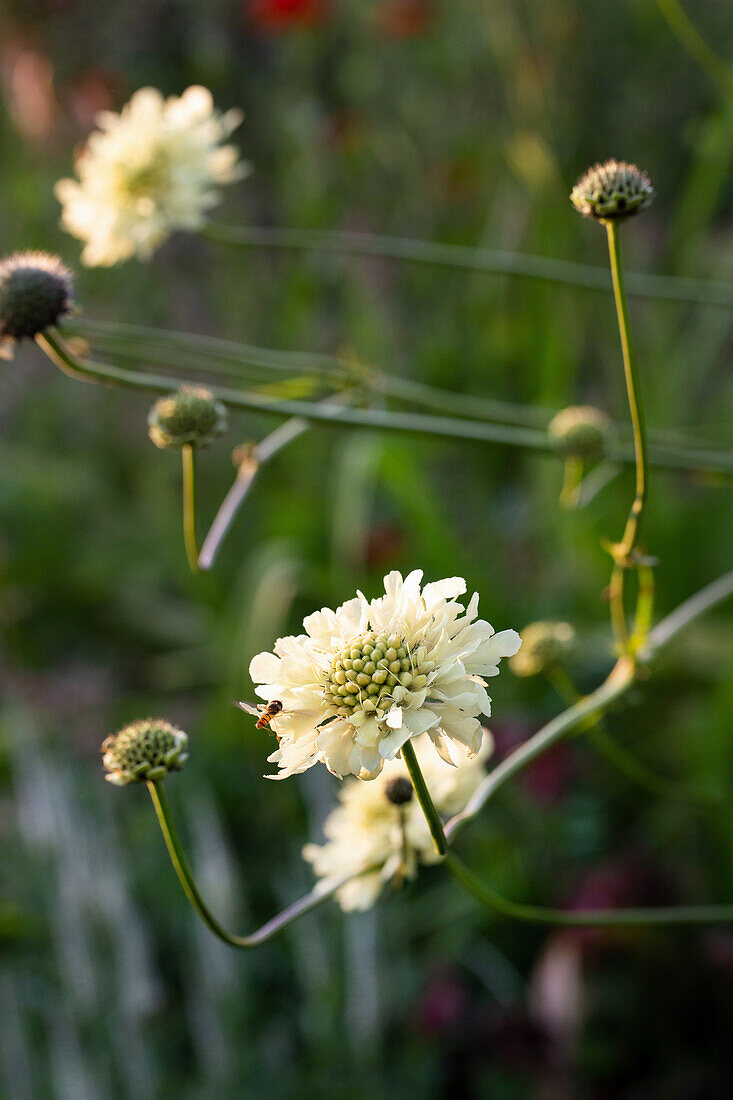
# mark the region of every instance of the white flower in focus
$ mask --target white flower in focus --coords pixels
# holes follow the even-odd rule
[[[206,212],[221,200],[217,187],[246,176],[248,168],[239,162],[236,147],[223,143],[242,120],[241,112],[234,110],[221,114],[214,110],[211,93],[203,87],[191,86],[179,97],[164,98],[155,88],[139,89],[119,114],[105,110],[97,115],[98,130],[92,133],[76,165],[78,180],[64,179],[56,183],[55,194],[63,206],[62,227],[85,243],[81,259],[89,266],[108,266],[136,255],[146,260],[174,229],[195,230],[202,226]]]
[[[326,844],[306,844],[303,855],[320,879],[319,889],[326,891],[331,883],[367,867],[376,869],[347,883],[335,894],[343,910],[365,910],[372,906],[388,883],[395,886],[415,877],[419,864],[433,864],[440,861],[423,812],[412,791],[406,768],[400,759],[388,762],[375,782],[365,783],[353,778],[346,781],[340,791],[340,803],[327,818],[324,827]],[[484,731],[484,742],[479,754],[471,759],[465,749],[457,755],[457,766],[449,766],[435,754],[426,735],[415,740],[415,747],[419,764],[436,809],[447,817],[461,811],[485,775],[484,762],[493,747],[491,733]],[[395,784],[406,784],[405,795],[400,794],[397,805],[392,801]]]
[[[495,634],[489,623],[477,618],[479,596],[475,593],[466,609],[456,599],[466,591],[465,581],[457,577],[421,586],[422,571],[414,571],[404,580],[398,571],[385,576],[385,595],[369,602],[361,593],[334,611],[326,608],[304,619],[306,634],[278,639],[272,653],[261,653],[251,661],[250,674],[262,699],[281,701],[283,710],[270,724],[280,743],[269,759],[279,765],[279,779],[302,772],[322,761],[334,775],[371,779],[380,773],[385,761],[396,757],[407,740],[426,732],[443,760],[454,764],[453,748],[459,745],[475,756],[482,742],[479,715],[491,713],[484,677],[498,676],[500,659],[515,654],[522,641],[513,629]]]

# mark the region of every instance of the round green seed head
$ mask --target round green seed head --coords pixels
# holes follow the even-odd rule
[[[29,251],[14,254],[0,262],[0,341],[17,341],[34,336],[55,324],[73,310],[73,282],[71,273],[56,256],[42,252]]]
[[[575,632],[571,624],[563,622],[539,621],[528,625],[521,633],[522,645],[518,652],[509,659],[509,665],[516,675],[525,677],[537,675],[563,663],[571,656],[575,645]]]
[[[106,738],[102,744],[103,764],[107,773],[105,777],[111,783],[121,786],[136,782],[157,781],[164,779],[169,772],[181,769],[187,760],[188,737],[185,733],[164,719],[145,719],[133,723]]]
[[[577,182],[571,193],[570,199],[577,210],[585,216],[601,221],[622,220],[638,213],[650,205],[655,195],[654,189],[647,174],[635,165],[612,159],[606,162],[594,165]]]
[[[605,452],[611,433],[611,422],[604,412],[594,406],[570,406],[556,414],[548,426],[548,436],[554,448],[562,455],[589,458],[599,457]]]
[[[207,446],[228,428],[227,409],[207,388],[200,386],[183,386],[175,393],[161,397],[152,407],[148,416],[148,433],[153,443],[161,449],[181,450],[187,443],[196,448]]]

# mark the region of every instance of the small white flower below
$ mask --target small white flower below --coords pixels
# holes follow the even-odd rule
[[[422,572],[414,571],[405,579],[396,571],[385,577],[385,595],[369,601],[360,593],[335,611],[326,608],[304,619],[305,634],[278,639],[272,653],[261,653],[251,661],[250,674],[262,700],[282,702],[282,710],[270,724],[280,743],[269,759],[279,765],[278,779],[302,772],[320,761],[339,778],[350,774],[366,780],[379,775],[386,761],[396,758],[406,741],[426,733],[443,760],[454,764],[456,750],[475,755],[482,743],[479,716],[491,714],[485,678],[498,675],[500,658],[516,654],[522,641],[514,629],[496,633],[488,622],[477,618],[479,597],[475,593],[466,607],[457,600],[467,589],[462,578],[451,578],[421,587]]]
[[[406,783],[411,788],[405,765],[398,759],[387,764],[374,782],[365,783],[353,778],[346,781],[340,791],[340,803],[323,825],[326,841],[323,845],[307,844],[302,853],[321,880],[320,889],[327,890],[330,884],[366,867],[376,868],[341,887],[336,896],[343,911],[366,910],[374,904],[386,886],[398,887],[405,879],[415,878],[419,864],[434,864],[439,860],[424,814],[414,795],[397,805],[392,801],[394,785]],[[447,817],[461,811],[485,775],[484,761],[490,754],[493,744],[490,732],[484,731],[483,744],[479,754],[471,759],[465,751],[459,754],[457,766],[449,766],[433,752],[427,735],[416,739],[414,745],[420,767],[437,810]]]
[[[99,129],[92,133],[76,165],[78,180],[64,179],[56,183],[55,194],[63,206],[62,227],[85,243],[81,261],[90,266],[108,266],[136,255],[147,260],[175,229],[194,231],[203,225],[206,212],[220,201],[218,187],[248,175],[249,168],[238,161],[238,152],[233,145],[222,144],[243,119],[240,111],[215,112],[211,93],[203,87],[191,86],[179,97],[164,98],[155,88],[139,89],[119,114],[105,111],[96,116]]]

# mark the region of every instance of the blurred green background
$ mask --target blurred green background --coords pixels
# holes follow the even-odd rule
[[[585,640],[573,675],[589,691],[610,667],[602,535],[619,536],[633,488],[629,471],[578,513],[558,509],[558,460],[493,446],[324,429],[309,431],[262,471],[211,575],[190,577],[180,534],[180,464],[146,439],[146,397],[73,383],[26,346],[0,376],[0,798],[0,1095],[11,1100],[212,1097],[716,1098],[729,1095],[733,1072],[733,934],[725,930],[566,933],[502,922],[481,911],[436,869],[371,913],[346,918],[331,905],[253,953],[234,954],[196,924],[169,866],[145,790],[112,790],[103,782],[97,746],[106,733],[144,714],[163,714],[190,731],[192,762],[168,787],[207,897],[231,928],[251,929],[312,885],[299,848],[317,838],[337,788],[322,768],[277,786],[261,781],[270,741],[230,704],[251,694],[248,660],[313,609],[378,589],[386,570],[423,568],[428,579],[462,574],[497,630],[545,617],[571,619]],[[624,235],[630,269],[733,280],[733,111],[672,35],[653,0],[600,5],[574,0],[178,0],[6,0],[0,11],[0,226],[4,248],[47,247],[77,267],[78,243],[60,233],[53,189],[101,108],[118,108],[145,83],[176,94],[195,81],[211,88],[218,106],[246,109],[237,141],[255,173],[228,193],[220,217],[235,223],[354,229],[605,263],[604,233],[572,212],[566,196],[582,169],[611,155],[636,161],[651,174],[659,199]],[[627,414],[611,295],[512,278],[347,257],[218,249],[195,237],[174,237],[149,264],[78,272],[83,316],[220,335],[272,348],[340,353],[443,388],[551,409],[591,400],[620,420]],[[460,844],[471,864],[511,897],[549,904],[617,905],[729,900],[733,887],[732,815],[649,794],[622,778],[580,738],[552,753],[494,801]],[[676,642],[656,674],[607,719],[612,733],[657,771],[731,798],[733,673],[730,621],[721,610]],[[632,313],[650,425],[720,444],[731,439],[730,309],[635,300]],[[733,543],[729,484],[655,471],[644,538],[659,560],[659,615],[731,566]],[[550,688],[505,672],[492,685],[497,756],[525,738],[560,708]],[[211,518],[232,477],[230,447],[272,429],[274,417],[233,415],[233,431],[200,461],[201,526]],[[689,11],[722,57],[733,57],[733,15],[725,0],[688,0]]]

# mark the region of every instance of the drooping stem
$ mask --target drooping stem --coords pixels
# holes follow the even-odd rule
[[[442,822],[430,795],[427,785],[420,769],[412,742],[408,740],[402,747],[401,754],[405,764],[417,798],[428,824],[438,854],[444,855],[447,849],[447,843]]]
[[[255,947],[269,939],[295,920],[328,900],[348,881],[368,872],[373,868],[366,868],[358,873],[329,883],[327,888],[317,889],[306,895],[282,911],[251,934],[242,936],[228,933],[212,914],[201,895],[182,847],[172,818],[169,804],[162,783],[148,782],[148,787],[169,856],[185,894],[196,913],[213,934],[230,946],[245,949]]]
[[[183,529],[186,554],[191,572],[195,574],[200,572],[196,528],[195,486],[195,460],[194,447],[188,442],[182,449],[183,497]]]
[[[557,454],[544,430],[481,420],[471,420],[369,407],[362,408],[292,399],[275,399],[259,393],[215,385],[208,385],[215,396],[231,407],[286,417],[297,416],[308,421],[362,429],[410,433],[434,438],[459,439],[515,446],[552,455]],[[124,386],[146,392],[172,393],[188,382],[184,379],[101,363],[76,356],[55,331],[49,330],[35,339],[53,362],[67,373],[77,371],[79,377],[91,383],[98,382],[111,386]],[[733,458],[725,452],[669,448],[657,448],[653,460],[659,466],[671,469],[733,473]],[[615,461],[629,462],[629,452],[625,444],[617,444],[608,456]]]
[[[452,851],[446,855],[446,866],[458,883],[479,902],[501,916],[535,923],[574,927],[611,927],[695,925],[728,923],[733,921],[733,904],[715,904],[695,906],[677,906],[654,908],[631,908],[612,910],[565,910],[518,903],[505,898],[476,876]]]

